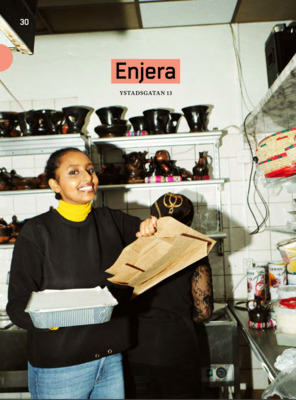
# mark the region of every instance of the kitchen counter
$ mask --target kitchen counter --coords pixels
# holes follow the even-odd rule
[[[229,301],[228,304],[231,311],[238,322],[238,326],[240,327],[250,346],[250,347],[254,352],[256,356],[261,363],[262,368],[267,372],[269,380],[273,381],[280,371],[277,370],[274,366],[277,356],[281,355],[285,349],[291,347],[281,346],[277,345],[276,336],[276,328],[272,328],[261,330],[257,329],[249,328],[248,323],[248,314],[247,309],[245,310],[239,309],[235,307],[236,301]]]

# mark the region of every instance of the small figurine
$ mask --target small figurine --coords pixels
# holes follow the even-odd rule
[[[210,179],[208,167],[207,155],[206,152],[199,152],[199,161],[197,162],[195,162],[195,167],[193,167],[193,175],[192,179],[195,180],[206,180]]]
[[[140,183],[144,182],[145,174],[146,172],[145,165],[147,162],[146,156],[148,152],[144,151],[145,152],[132,152],[128,154],[123,154],[123,156],[122,156],[125,161],[125,173],[126,179],[128,183]]]

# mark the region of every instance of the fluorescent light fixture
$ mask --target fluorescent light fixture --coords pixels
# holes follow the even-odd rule
[[[24,54],[33,54],[33,53],[25,43],[1,15],[0,16],[0,30],[2,31],[2,35],[0,37],[0,43],[5,45],[13,50],[14,49],[18,50],[19,51]],[[6,43],[2,42],[6,40]]]

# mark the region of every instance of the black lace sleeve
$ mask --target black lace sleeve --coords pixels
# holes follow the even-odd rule
[[[212,277],[211,268],[207,257],[199,261],[194,272],[191,280],[192,284],[193,308],[193,320],[198,323],[203,321],[211,317],[213,310],[213,298]]]

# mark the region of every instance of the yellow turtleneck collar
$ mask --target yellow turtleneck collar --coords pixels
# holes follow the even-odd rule
[[[66,201],[60,200],[59,204],[56,210],[58,211],[60,215],[67,219],[75,222],[79,222],[84,221],[87,217],[91,210],[91,202],[87,203],[88,204],[77,205],[65,202]]]

